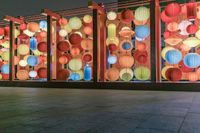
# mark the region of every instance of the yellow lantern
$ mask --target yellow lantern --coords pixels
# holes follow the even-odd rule
[[[27,61],[25,60],[20,60],[19,63],[20,66],[23,67],[27,66]]]
[[[195,34],[195,35],[199,40],[200,38],[200,30],[198,30]]]
[[[14,37],[17,38],[18,36],[19,34],[20,36],[20,31],[17,29],[15,29],[14,32]]]
[[[183,44],[188,45],[190,47],[195,47],[199,45],[200,44],[200,40],[195,37],[188,37],[190,38],[186,38],[183,42]]]
[[[164,48],[163,48],[161,52],[161,56],[165,61],[165,56],[168,51],[171,50],[175,49],[175,48],[168,46]]]
[[[69,25],[71,29],[77,30],[81,28],[82,26],[82,22],[80,18],[76,17],[73,17],[69,19]]]
[[[150,10],[148,8],[144,7],[138,7],[135,11],[135,19],[139,21],[144,21],[148,19],[149,19],[150,15]]]
[[[69,61],[69,68],[74,71],[77,71],[81,69],[82,67],[82,60],[80,59],[73,59]]]
[[[116,30],[117,26],[114,24],[112,23],[108,25],[108,38],[115,37],[116,37]]]
[[[71,33],[72,31],[71,26],[70,28],[69,24],[65,25],[63,25],[62,24],[61,29],[63,29],[67,31],[67,33]]]
[[[9,61],[9,51],[5,51],[1,54],[1,58],[5,61]]]
[[[93,19],[91,15],[86,15],[83,17],[83,21],[86,23],[91,23]]]
[[[167,80],[166,73],[166,72],[169,68],[173,68],[173,66],[164,66],[166,67],[162,68],[161,73],[162,77]]]
[[[115,20],[117,18],[117,14],[113,11],[111,11],[107,13],[107,16],[108,20]]]
[[[65,29],[61,29],[59,32],[59,34],[62,38],[63,37],[67,36],[68,33],[67,32]]]
[[[119,44],[119,39],[116,37],[110,37],[106,39],[106,43],[107,45],[111,44],[115,44],[117,47]]]
[[[129,81],[133,79],[133,74],[134,76],[133,70],[129,68],[125,68],[121,70],[120,73],[120,79],[122,79],[124,81]]]
[[[33,51],[34,55],[38,56],[43,55],[42,51],[41,53],[38,49],[34,50]]]
[[[27,55],[29,52],[29,48],[27,44],[20,44],[17,49],[18,53],[18,54],[23,55]]]
[[[10,45],[9,41],[4,41],[1,45],[5,48],[9,48],[9,43]]]

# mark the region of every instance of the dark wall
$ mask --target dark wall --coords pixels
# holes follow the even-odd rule
[[[19,16],[21,16],[35,14],[39,14],[41,10],[42,9],[47,8],[53,10],[58,10],[74,8],[85,6],[87,6],[88,2],[88,0],[0,0],[0,18],[1,20],[4,15]],[[100,2],[109,2],[118,1],[116,0],[95,0],[93,1]]]

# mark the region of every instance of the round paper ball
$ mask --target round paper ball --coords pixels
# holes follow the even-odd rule
[[[181,46],[180,44],[180,49],[185,52],[189,51],[191,48],[190,46],[183,44]]]
[[[147,67],[145,67],[141,66],[143,67],[138,67],[134,70],[134,74],[137,80],[142,80],[140,81],[148,80],[150,77],[150,69]]]
[[[175,48],[168,46],[167,46],[163,48],[161,52],[161,57],[165,60],[166,60],[165,55],[166,57],[166,53],[170,50],[176,49]]]
[[[180,63],[179,61],[179,67],[182,72],[191,72],[195,69],[191,68],[190,68],[185,65],[183,59]]]
[[[144,51],[146,48],[146,44],[142,42],[138,43],[137,42],[136,49],[139,51]]]
[[[90,35],[94,32],[93,31],[92,27],[88,26],[85,26],[83,29],[84,33],[88,35]]]
[[[27,55],[29,52],[29,46],[26,44],[20,44],[17,49],[18,54],[23,55]]]
[[[68,24],[68,20],[65,18],[60,18],[59,20],[59,24],[62,25],[67,25]]]
[[[82,22],[80,18],[76,17],[73,17],[69,19],[69,25],[71,28],[72,29],[77,30],[81,28],[82,26]]]
[[[37,77],[37,71],[33,71],[35,70],[29,72],[29,77],[33,78]]]
[[[66,30],[65,29],[61,29],[59,32],[59,35],[62,37],[66,37],[68,34]]]
[[[81,35],[77,33],[74,33],[70,35],[69,39],[70,43],[74,45],[81,44],[82,38],[82,36]]]
[[[74,71],[74,73],[76,73],[80,75],[80,79],[81,81],[84,77],[84,74],[82,70],[77,70],[79,71]]]
[[[107,45],[114,44],[117,46],[119,45],[119,38],[117,37],[110,37],[106,39],[106,43]]]
[[[117,56],[115,55],[109,55],[107,60],[109,64],[115,64],[117,61]]]
[[[67,64],[69,60],[68,59],[66,55],[62,55],[58,58],[60,59],[58,60],[60,64]]]
[[[150,32],[150,30],[148,26],[146,25],[139,25],[141,26],[137,26],[135,29],[135,33],[136,37],[143,39],[149,36]]]
[[[134,54],[134,57],[137,62],[143,64],[145,64],[147,61],[148,54],[147,51],[140,51],[136,50]]]
[[[177,50],[173,49],[175,50],[170,50],[166,53],[165,57],[166,61],[170,64],[177,64],[181,61],[182,57],[182,53],[178,50]]]
[[[80,49],[77,47],[73,47],[75,48],[71,48],[70,52],[72,56],[78,56],[80,53]]]
[[[92,23],[93,18],[92,17],[91,15],[84,15],[83,20],[83,22],[87,24]]]
[[[82,40],[81,43],[81,47],[85,50],[92,50],[93,48],[93,39],[89,38],[86,38]]]
[[[41,52],[47,52],[47,43],[45,42],[41,42],[37,45],[37,49]]]
[[[60,41],[59,43],[58,41],[57,48],[60,52],[65,52],[69,50],[70,49],[70,45],[68,41]]]
[[[163,10],[161,14],[161,20],[166,23],[173,22],[175,18],[173,17],[171,17],[167,16],[165,10]]]
[[[34,22],[29,22],[27,25],[27,29],[31,32],[35,32],[39,31],[40,27],[38,23]]]
[[[88,52],[84,53],[84,55],[82,57],[83,62],[87,62],[88,63],[92,62],[93,58],[93,57],[92,53]]]
[[[163,33],[164,39],[168,39],[166,38],[170,37],[171,33],[168,31],[166,31]]]
[[[109,50],[112,51],[116,51],[117,50],[117,46],[114,44],[109,44],[108,47]]]
[[[195,34],[198,30],[198,26],[196,24],[193,24],[189,25],[186,29],[189,34]]]
[[[189,54],[185,55],[183,60],[185,65],[186,66],[190,68],[196,68],[200,66],[200,55],[196,53],[187,53]]]
[[[39,62],[37,56],[30,55],[27,59],[27,64],[30,66],[37,66]]]
[[[10,57],[9,51],[5,51],[1,54],[1,58],[5,61],[9,61],[9,57]]]
[[[147,21],[145,20],[149,19],[150,15],[150,11],[147,7],[141,6],[143,7],[138,7],[135,11],[135,19],[139,21]]]
[[[181,11],[181,8],[179,4],[175,2],[173,2],[169,4],[165,7],[165,12],[167,16],[171,17],[175,17],[178,16]]]
[[[16,74],[16,77],[20,80],[27,80],[29,78],[29,74],[27,70],[18,70]]]
[[[70,72],[69,71],[65,69],[60,69],[62,70],[59,70],[57,74],[57,78],[55,79],[60,80],[67,80],[70,74]]]
[[[19,63],[20,66],[23,67],[27,66],[27,61],[25,60],[20,60]]]
[[[166,73],[166,72],[169,68],[173,68],[173,66],[166,66],[162,68],[161,73],[162,77],[166,80],[167,80]]]
[[[46,38],[47,36],[47,32],[45,31],[41,31],[39,34],[39,36],[43,37],[41,38]]]
[[[22,23],[21,25],[20,23],[19,29],[22,31],[26,29],[27,27],[28,26],[24,23]]]
[[[0,80],[4,79],[3,78],[2,74],[0,72]]]
[[[37,70],[37,71],[39,78],[47,78],[47,68],[43,67],[42,67]]]
[[[9,74],[9,64],[5,64],[1,66],[1,73],[5,74]]]
[[[134,76],[133,70],[129,68],[123,68],[125,69],[121,69],[120,74],[120,79],[122,79],[124,81],[129,81],[133,79],[133,74]]]
[[[40,29],[47,29],[47,21],[43,20],[39,22],[39,25]]]
[[[124,42],[122,45],[122,47],[123,49],[128,51],[129,50],[132,48],[132,44],[129,42]]]
[[[178,68],[169,68],[166,72],[166,76],[169,81],[180,81],[182,77],[182,71]]]
[[[69,24],[65,25],[61,25],[61,29],[63,29],[67,31],[67,33],[71,33],[72,31],[71,26],[70,28]]]
[[[80,59],[73,59],[69,61],[69,68],[74,71],[80,70],[82,67],[82,60]]]
[[[80,80],[81,77],[80,76],[78,73],[71,73],[70,78],[71,79],[74,81],[76,81]]]
[[[121,12],[121,17],[122,21],[126,23],[130,23],[133,19],[134,15],[133,16],[133,11],[128,9],[126,9]]]
[[[167,30],[171,32],[174,32],[178,30],[178,23],[174,22],[172,22],[167,25]]]
[[[134,59],[133,56],[127,55],[122,55],[121,57],[120,55],[118,62],[119,60],[119,65],[123,68],[127,68],[132,67],[134,63]]]
[[[184,35],[189,35],[188,31],[187,33],[187,28],[189,25],[193,25],[191,24],[193,23],[188,20],[182,20],[179,24],[178,28],[179,28],[180,31],[179,34]]]
[[[119,75],[120,73],[118,69],[116,68],[111,68],[107,70],[105,76],[107,80],[112,81],[117,81],[119,79]]]
[[[111,11],[107,13],[107,19],[110,20],[115,20],[117,17],[117,13],[113,11]]]

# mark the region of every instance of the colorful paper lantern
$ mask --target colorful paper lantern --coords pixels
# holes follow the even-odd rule
[[[5,74],[9,74],[9,70],[10,72],[9,68],[9,64],[5,64],[1,66],[1,73]]]
[[[24,23],[22,23],[21,25],[20,23],[19,29],[22,31],[26,29],[27,27],[28,26]]]
[[[149,68],[145,67],[141,66],[143,67],[138,67],[134,70],[134,74],[137,80],[139,80],[144,81],[149,79],[150,77],[150,72]]]
[[[82,35],[81,35],[78,33],[74,33],[70,35],[69,38],[70,43],[73,45],[81,44],[82,39]]]
[[[136,37],[143,39],[149,36],[150,32],[150,30],[148,26],[146,25],[139,25],[141,26],[137,26],[135,29],[135,33]]]
[[[80,53],[80,49],[77,47],[73,47],[75,48],[71,48],[70,52],[72,56],[78,56]]]
[[[180,38],[176,36],[171,36],[173,37],[170,37],[164,40],[164,42],[172,46],[178,45],[178,44],[182,42],[182,38]]]
[[[166,23],[168,23],[173,22],[175,18],[173,17],[168,17],[166,14],[165,10],[163,10],[161,14],[161,20]]]
[[[18,70],[16,74],[16,76],[18,79],[19,80],[27,80],[29,78],[29,74],[27,70]]]
[[[92,23],[93,19],[91,15],[84,15],[83,20],[83,22],[87,24]]]
[[[62,37],[66,37],[68,34],[66,30],[65,29],[61,29],[59,32],[59,35]]]
[[[135,19],[139,21],[147,21],[145,20],[149,19],[150,15],[150,11],[147,7],[141,6],[143,7],[138,7],[135,11]]]
[[[109,24],[107,30],[108,28],[108,38],[116,37],[116,32],[117,28],[116,30],[117,26],[115,24],[111,23]]]
[[[133,79],[133,74],[134,76],[133,70],[129,68],[123,68],[125,69],[121,69],[120,74],[120,79],[122,79],[124,81],[129,81]]]
[[[8,45],[10,45],[9,41],[4,41],[1,45],[5,48],[9,48],[10,46]]]
[[[183,20],[179,23],[178,28],[180,30],[179,34],[184,35],[189,35],[189,33],[187,31],[187,27],[193,23],[187,20]]]
[[[89,38],[84,38],[81,42],[81,47],[85,50],[92,50],[93,48],[93,39]]]
[[[9,74],[3,74],[2,72],[2,79],[5,80],[9,80]]]
[[[17,48],[17,50],[18,54],[23,55],[27,55],[29,52],[29,46],[26,44],[20,44]]]
[[[67,19],[62,17],[62,18],[59,19],[59,24],[62,25],[67,25],[68,24],[68,20]]]
[[[178,65],[181,71],[184,72],[191,72],[195,69],[191,68],[190,68],[185,65],[183,59],[180,63],[179,61],[179,65]]]
[[[169,68],[173,68],[173,66],[166,66],[162,68],[161,73],[162,77],[166,80],[167,80],[166,73],[166,72]]]
[[[181,46],[180,44],[180,49],[185,52],[189,51],[189,50],[192,48],[187,45],[183,44]]]
[[[187,10],[187,18],[191,20],[192,20],[196,19],[197,13],[196,15],[197,9],[197,3],[193,1],[191,1],[186,4]]]
[[[38,23],[34,22],[29,22],[27,25],[27,29],[31,32],[35,32],[39,31],[40,27]]]
[[[120,46],[120,51],[123,52],[129,52],[133,49],[133,45],[131,41],[127,40],[121,42],[119,48]]]
[[[4,34],[4,29],[2,28],[0,28],[0,36],[3,36]]]
[[[134,58],[132,56],[126,55],[122,55],[121,57],[120,55],[118,62],[119,60],[119,66],[120,64],[121,68],[128,68],[133,66],[134,62]]]
[[[22,32],[29,37],[31,37],[35,35],[35,32],[32,32],[27,29]]]
[[[109,55],[107,60],[109,64],[115,64],[117,61],[117,56],[115,55]]]
[[[0,79],[1,81],[3,77],[1,73],[0,74]]]
[[[119,79],[119,75],[120,73],[118,69],[116,68],[111,68],[107,70],[105,76],[106,79],[110,81],[117,81]]]
[[[80,70],[82,67],[82,60],[80,59],[73,59],[69,61],[69,68],[74,71]]]
[[[19,62],[20,58],[18,56],[14,56],[14,65],[17,65]],[[1,66],[1,65],[0,64],[0,66]]]
[[[35,37],[31,37],[30,40],[30,49],[32,50],[36,50],[37,46],[37,39]]]
[[[47,68],[43,67],[42,67],[38,69],[37,74],[38,72],[38,77],[41,78],[47,78]]]
[[[45,42],[41,42],[37,45],[37,49],[41,52],[47,52],[47,43]]]
[[[116,19],[117,17],[117,13],[113,11],[111,11],[107,13],[107,19],[111,21]]]
[[[69,78],[70,72],[69,71],[65,69],[62,69],[58,71],[56,79],[59,80],[67,80],[68,76]]]
[[[186,29],[189,34],[195,34],[197,32],[198,28],[198,26],[194,24],[190,24],[192,25],[189,25]]]
[[[86,81],[90,81],[92,78],[92,69],[90,65],[88,64],[87,63],[84,67],[84,80]]]
[[[166,57],[166,53],[170,50],[176,49],[175,48],[168,46],[166,47],[164,47],[161,52],[161,57],[165,60],[166,60],[165,55]]]
[[[185,55],[183,60],[185,65],[186,66],[190,68],[196,68],[200,66],[200,55],[196,53],[187,53],[189,54]]]
[[[169,4],[165,7],[165,12],[167,16],[171,17],[175,17],[179,15],[181,11],[181,8],[179,4],[175,2],[173,2]]]
[[[27,64],[30,66],[37,66],[39,62],[37,56],[29,55],[31,56],[28,56],[27,60]]]
[[[71,28],[72,29],[77,30],[81,28],[82,26],[82,22],[80,18],[76,17],[73,17],[69,19],[69,25]]]
[[[134,35],[134,31],[133,31],[129,28],[131,27],[126,26],[122,27],[121,31],[119,33],[120,36],[125,37],[130,37]]]
[[[33,78],[37,77],[37,71],[30,71],[29,73],[29,77]]]
[[[47,32],[45,31],[41,31],[39,34],[42,38],[46,38],[47,36]]]
[[[80,78],[81,81],[84,77],[84,74],[82,70],[77,70],[79,71],[75,71],[73,72],[79,74]]]
[[[177,64],[181,61],[182,57],[182,53],[178,50],[173,49],[175,50],[170,50],[167,52],[166,53],[165,57],[166,61],[170,64]]]
[[[70,49],[70,45],[68,41],[60,41],[59,43],[58,41],[57,48],[60,52],[65,52],[69,50]]]
[[[146,48],[146,44],[142,42],[136,44],[136,49],[139,51],[144,51]]]
[[[19,63],[20,66],[23,67],[27,66],[27,61],[25,60],[20,60]]]
[[[166,76],[169,81],[174,81],[172,82],[180,81],[182,78],[182,71],[178,68],[169,68],[166,72]]]
[[[195,37],[190,37],[186,38],[183,42],[183,44],[188,45],[190,47],[195,47],[199,45],[200,44],[200,40]]]
[[[168,24],[167,27],[168,31],[174,32],[178,30],[178,23],[174,22],[172,22]]]
[[[40,29],[44,29],[42,30],[47,29],[47,21],[43,20],[39,22],[39,25]]]
[[[87,52],[83,54],[82,58],[83,62],[87,62],[88,63],[92,62],[93,58],[93,57],[92,53],[88,52]]]
[[[134,15],[133,16],[133,11],[128,9],[126,9],[122,11],[121,14],[121,18],[122,22],[126,23],[130,23],[133,19]]]
[[[67,33],[71,33],[72,31],[71,26],[70,28],[69,24],[65,25],[61,25],[61,29],[63,29],[67,31]]]
[[[5,51],[1,54],[1,58],[5,61],[9,61],[9,57],[10,57],[9,51]]]
[[[18,29],[14,29],[14,38],[15,38],[19,37],[17,36],[20,35],[20,31]]]
[[[21,33],[23,34],[18,35],[18,39],[20,39],[22,41],[26,42],[30,37],[28,35]]]
[[[93,30],[91,26],[85,26],[83,30],[86,35],[91,35],[93,32]]]
[[[114,44],[109,44],[108,47],[109,50],[112,51],[116,51],[117,50],[117,46]]]
[[[35,56],[39,56],[44,54],[37,49],[36,50],[32,50],[32,52],[33,52]]]
[[[136,50],[135,54],[134,52],[134,57],[137,62],[143,64],[145,64],[147,61],[148,54],[147,51],[140,51]]]
[[[111,37],[106,39],[106,43],[107,45],[114,44],[117,46],[119,45],[119,41],[118,37]]]
[[[74,81],[76,81],[80,80],[80,75],[77,73],[71,73],[70,78],[71,79]]]
[[[58,58],[60,59],[58,60],[60,64],[67,64],[69,60],[68,59],[66,55],[62,55]]]

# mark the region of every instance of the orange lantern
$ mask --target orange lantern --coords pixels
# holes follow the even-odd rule
[[[57,80],[67,80],[68,76],[69,78],[70,72],[69,71],[65,69],[62,69],[58,71],[57,76]]]
[[[92,27],[88,26],[85,26],[83,30],[85,34],[90,35],[91,35],[93,31]]]
[[[172,22],[167,25],[167,29],[172,32],[174,32],[178,30],[178,23],[174,22]]]
[[[137,42],[136,49],[139,51],[144,51],[146,48],[146,44],[142,42],[138,43]]]
[[[47,32],[45,31],[41,31],[39,34],[42,38],[46,38],[47,36]]]
[[[29,74],[27,70],[18,70],[16,76],[19,80],[27,80],[29,78]]]
[[[66,55],[63,55],[59,57],[59,63],[62,64],[67,64],[69,60],[68,59]]]
[[[127,55],[123,55],[119,57],[119,65],[123,68],[128,68],[133,66],[134,62],[134,58],[131,56]]]
[[[67,19],[65,18],[60,18],[59,20],[59,24],[62,25],[67,25],[68,23]]]
[[[93,48],[93,40],[90,38],[86,38],[82,40],[81,43],[81,47],[85,50],[92,50]]]
[[[76,56],[80,54],[80,49],[77,47],[75,47],[71,49],[70,52],[72,56]]]
[[[31,22],[27,24],[27,29],[31,32],[35,32],[39,31],[40,28],[38,23],[34,22]]]
[[[180,46],[181,50],[185,52],[189,51],[189,50],[192,48],[187,45],[183,44],[181,45]]]
[[[39,68],[37,72],[40,79],[41,78],[47,78],[47,68],[43,67]]]
[[[105,74],[105,78],[110,81],[115,81],[119,79],[119,75],[120,73],[118,69],[116,68],[111,68],[107,70]]]
[[[190,74],[189,72],[187,76],[189,81],[194,82],[198,80],[198,74],[195,72],[190,72]]]

